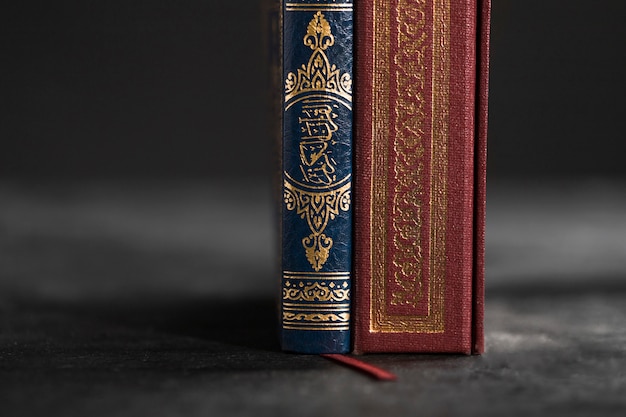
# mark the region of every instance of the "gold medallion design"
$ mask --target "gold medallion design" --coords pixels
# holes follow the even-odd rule
[[[339,117],[336,110],[342,105],[351,111],[352,93],[352,80],[349,73],[340,71],[335,64],[330,63],[326,51],[336,43],[329,23],[321,12],[317,11],[308,25],[302,42],[313,51],[307,64],[303,64],[294,72],[288,72],[285,82],[285,111],[296,103],[302,103],[298,123],[300,136],[298,147],[301,178],[293,178],[285,171],[284,190],[284,203],[287,210],[293,211],[306,221],[311,233],[302,238],[302,245],[307,259],[314,271],[320,271],[328,258],[334,242],[332,238],[324,233],[329,222],[333,220],[343,211],[349,211],[351,203],[351,178],[349,174],[343,178],[337,178],[338,165],[333,156],[333,146],[337,144],[336,132],[340,129],[335,120]]]

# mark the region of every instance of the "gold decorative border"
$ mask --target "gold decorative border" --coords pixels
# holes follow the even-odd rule
[[[353,4],[352,0],[347,2],[339,3],[322,3],[318,4],[304,3],[285,2],[285,9],[288,11],[315,11],[338,12],[344,12],[342,11],[353,12]]]
[[[284,322],[300,322],[304,323],[308,322],[317,323],[322,323],[327,324],[328,322],[333,323],[339,323],[344,324],[349,322],[350,315],[349,312],[328,313],[322,312],[307,313],[301,312],[297,312],[283,311],[283,318]]]
[[[283,329],[292,330],[296,330],[319,331],[349,331],[350,329],[349,325],[345,325],[345,323],[337,323],[337,325],[332,327],[325,325],[327,327],[305,326],[294,326],[283,323]]]
[[[303,272],[287,271],[283,271],[283,279],[287,280],[291,279],[293,280],[297,279],[302,280],[302,279],[315,280],[349,280],[351,273],[349,272]]]
[[[295,330],[324,330],[328,331],[335,330],[349,330],[350,312],[350,303],[338,303],[324,304],[316,303],[312,304],[304,303],[283,303],[282,320],[283,328]]]
[[[283,301],[325,302],[335,302],[350,301],[350,289],[347,279],[343,283],[334,281],[301,281],[298,283],[290,281],[286,281],[283,285],[282,294]]]
[[[318,5],[312,4],[286,3],[285,6],[286,11],[315,11],[338,12],[353,12],[353,7],[352,3],[330,4],[320,4]]]
[[[446,193],[447,169],[447,144],[449,132],[450,12],[450,0],[433,0],[432,57],[432,109],[430,199],[430,229],[428,246],[430,258],[427,289],[428,299],[428,312],[426,316],[388,314],[387,308],[388,293],[386,267],[391,261],[386,249],[387,245],[388,165],[390,157],[390,141],[391,117],[399,117],[398,112],[391,113],[390,88],[390,76],[391,60],[398,58],[391,56],[390,46],[392,42],[401,43],[403,32],[399,30],[397,39],[391,39],[391,7],[388,0],[375,0],[373,17],[374,49],[372,65],[374,69],[372,120],[372,206],[370,215],[372,282],[370,293],[370,331],[387,333],[400,332],[425,333],[439,333],[445,330],[444,312],[447,203]],[[401,20],[412,16],[407,10],[408,4],[397,4],[396,9],[398,28],[406,27],[408,22]],[[398,101],[403,99],[402,95],[413,94],[406,90],[398,90]],[[417,229],[412,235],[421,237],[421,223],[414,225]],[[395,170],[396,180],[403,181],[403,173]],[[399,108],[401,103],[397,102],[392,105],[394,110]],[[396,77],[407,76],[401,71],[397,71]],[[424,9],[412,11],[425,13]],[[421,2],[418,7],[426,6]],[[416,100],[410,96],[407,100]],[[420,35],[412,32],[412,36]]]

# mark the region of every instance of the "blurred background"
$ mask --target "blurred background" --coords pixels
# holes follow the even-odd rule
[[[247,0],[245,7],[236,2],[208,0],[164,1],[132,0],[93,1],[71,0],[27,0],[0,5],[0,139],[0,175],[4,178],[211,178],[268,176],[273,164],[266,134],[261,0]],[[590,5],[588,1],[493,0],[489,161],[491,178],[600,177],[623,176],[626,171],[623,157],[626,146],[624,51],[626,4],[620,1],[601,0]]]
[[[235,255],[245,249],[252,253],[270,271],[273,245],[258,244],[272,236],[269,185],[275,162],[272,141],[268,136],[267,80],[262,0],[247,1],[245,7],[236,2],[208,0],[165,1],[131,0],[93,1],[75,0],[27,0],[0,5],[0,179],[6,184],[92,182],[82,190],[96,190],[94,181],[107,181],[118,193],[119,203],[141,197],[137,189],[152,196],[151,209],[176,201],[194,212],[179,234],[206,246],[204,233],[217,232],[222,242],[214,246]],[[620,207],[624,193],[620,192],[626,170],[624,49],[626,2],[603,0],[590,5],[588,1],[493,0],[488,179],[490,208],[505,204],[527,214],[529,204],[572,212],[595,201],[597,206]],[[497,282],[499,275],[515,274],[507,262],[517,259],[524,271],[542,259],[553,263],[556,250],[590,234],[584,231],[541,233],[542,240],[532,234],[523,242],[526,230],[545,232],[554,219],[530,214],[531,220],[515,221],[508,212],[499,224],[499,211],[491,209],[488,258],[495,269],[503,256],[507,261],[491,282]],[[622,230],[610,219],[589,242],[593,247]],[[159,230],[169,223],[164,214],[154,215],[154,225],[141,229]],[[566,251],[566,256],[577,270],[581,257]],[[252,213],[235,217],[229,206],[244,204],[238,213]],[[259,233],[247,238],[246,227],[256,225]],[[109,232],[117,223],[111,220],[101,227]],[[164,192],[168,180],[168,192],[177,191],[175,200]],[[132,190],[122,191],[121,185],[133,183]],[[603,221],[604,216],[592,215],[594,221]],[[68,195],[57,190],[48,196]],[[515,224],[524,230],[511,231]],[[608,263],[604,256],[597,264]],[[576,250],[586,252],[586,244]]]
[[[269,135],[261,1],[197,0],[19,0],[0,4],[0,370],[0,403],[25,415],[47,415],[48,409],[66,411],[65,415],[97,415],[129,406],[165,416],[181,410],[204,416],[208,405],[226,415],[236,407],[257,413],[257,405],[289,400],[294,411],[306,400],[326,413],[319,391],[346,407],[345,389],[371,412],[389,412],[403,402],[418,401],[427,414],[463,416],[470,406],[476,415],[500,415],[513,405],[524,416],[550,402],[557,415],[595,415],[597,404],[624,407],[624,378],[615,372],[624,369],[626,269],[626,82],[625,77],[626,1],[493,0],[492,23],[487,230],[487,349],[485,360],[397,357],[369,358],[398,372],[413,387],[398,394],[388,385],[385,409],[376,404],[375,387],[315,359],[277,354],[274,328],[275,242],[270,180],[276,166]]]

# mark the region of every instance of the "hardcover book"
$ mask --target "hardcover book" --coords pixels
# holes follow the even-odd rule
[[[355,228],[354,251],[354,352],[428,352],[481,353],[483,349],[483,294],[485,189],[489,0],[368,0],[357,2],[355,21],[355,133],[354,208]]]
[[[282,124],[282,266],[281,345],[284,350],[306,353],[344,353],[350,351],[350,316],[352,248],[352,85],[353,7],[351,0],[293,0],[282,2]]]

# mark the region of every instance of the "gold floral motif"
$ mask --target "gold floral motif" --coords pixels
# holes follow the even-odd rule
[[[334,45],[335,39],[331,31],[330,24],[319,10],[308,25],[306,34],[303,39],[304,45],[311,48],[313,52],[307,64],[303,64],[297,71],[288,73],[285,83],[285,102],[289,101],[296,96],[304,93],[319,92],[334,93],[350,102],[352,101],[352,80],[350,74],[346,73],[341,74],[336,65],[330,63],[325,50]]]
[[[305,249],[307,259],[315,271],[319,271],[325,263],[328,258],[330,250],[333,244],[333,240],[324,234],[316,235],[311,233],[309,236],[302,239],[302,244]]]
[[[324,282],[300,283],[300,285],[291,285],[288,281],[283,287],[283,300],[314,302],[335,302],[348,301],[350,298],[350,291],[348,283],[345,282],[341,285],[330,282],[330,284]]]

